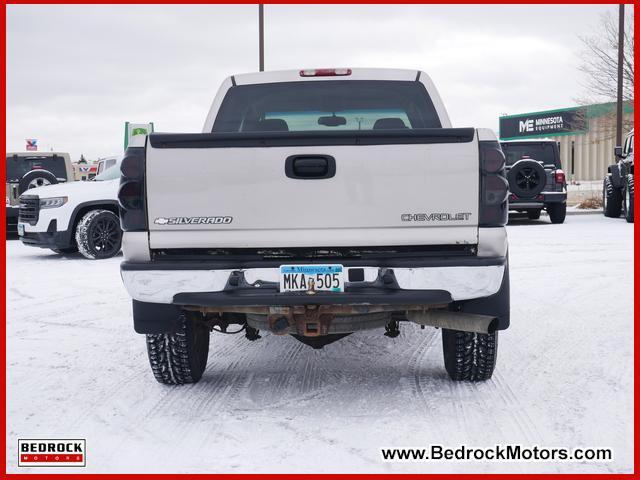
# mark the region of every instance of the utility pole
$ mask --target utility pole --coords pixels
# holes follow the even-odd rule
[[[259,71],[264,71],[264,5],[259,3]]]
[[[619,4],[619,20],[618,43],[618,55],[617,102],[616,134],[616,145],[618,146],[622,145],[623,96],[623,74],[624,52],[624,4]]]

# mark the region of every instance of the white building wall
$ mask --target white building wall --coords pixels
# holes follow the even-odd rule
[[[611,125],[615,120],[615,116],[602,116],[604,117],[591,118],[589,122],[589,129],[585,134],[571,135],[564,135],[550,138],[557,139],[560,145],[560,152],[562,164],[568,178],[575,181],[587,181],[600,180],[605,176],[608,166],[614,162],[613,152],[615,145],[615,124]],[[574,173],[571,177],[571,150],[572,140],[574,144]],[[625,124],[633,124],[633,113],[625,114]],[[624,130],[623,139],[628,132]]]

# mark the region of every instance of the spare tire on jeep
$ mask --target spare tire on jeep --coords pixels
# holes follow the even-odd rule
[[[39,169],[28,171],[19,181],[18,193],[21,194],[29,189],[58,183],[58,181],[54,174],[47,170]]]
[[[509,183],[510,192],[521,198],[532,198],[539,194],[544,190],[546,183],[546,172],[544,168],[538,161],[531,159],[522,159],[513,164],[510,169],[507,176]]]

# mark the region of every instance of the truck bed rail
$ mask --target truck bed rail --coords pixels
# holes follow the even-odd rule
[[[475,133],[475,128],[430,128],[428,129],[382,130],[370,130],[366,131],[354,130],[335,132],[272,132],[206,133],[153,133],[149,135],[149,141],[152,147],[158,149],[184,149],[246,147],[293,146],[312,146],[373,145],[410,144],[467,143],[473,141]]]

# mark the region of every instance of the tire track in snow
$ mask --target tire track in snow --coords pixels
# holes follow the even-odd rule
[[[423,367],[425,358],[433,345],[437,336],[437,332],[433,332],[432,335],[427,335],[418,345],[414,350],[409,360],[409,365],[414,378],[414,392],[419,399],[427,409],[430,409],[430,403],[427,399],[422,386],[421,373],[419,370]]]
[[[449,438],[448,432],[442,430],[441,422],[439,422],[438,415],[440,408],[436,400],[433,396],[426,393],[423,383],[429,377],[425,377],[420,370],[424,366],[426,357],[439,337],[439,330],[433,330],[415,347],[409,359],[408,363],[413,379],[412,392],[414,396],[418,398],[423,410],[427,414],[424,418],[432,429],[437,432],[437,438],[443,440]],[[437,390],[432,384],[429,394]]]
[[[130,425],[130,430],[148,429],[150,425],[154,427],[151,431],[154,436],[158,436],[169,442],[176,438],[185,440],[181,448],[198,449],[201,445],[202,436],[214,435],[219,429],[225,427],[219,422],[215,421],[221,410],[227,411],[232,408],[220,408],[225,405],[233,405],[228,400],[234,387],[246,382],[245,374],[233,371],[249,352],[242,350],[240,357],[236,358],[222,369],[216,372],[210,372],[217,365],[211,362],[203,374],[208,376],[202,379],[199,383],[179,386],[170,386],[158,385],[161,394],[146,411],[143,415],[137,416],[135,424]],[[162,449],[153,453],[154,458],[152,463],[160,464],[164,463]],[[201,431],[201,427],[205,421],[207,425],[207,431]],[[167,431],[171,432],[169,437],[165,436]],[[158,429],[161,424],[163,428]]]
[[[536,424],[523,406],[526,402],[521,401],[499,371],[495,371],[493,375],[491,389],[494,396],[503,401],[508,408],[512,418],[519,427],[520,431],[525,437],[529,444],[543,443],[543,437],[538,430]]]
[[[254,362],[259,362],[263,369],[255,372],[258,376],[255,389],[252,384],[248,391],[247,400],[256,406],[265,406],[275,402],[280,402],[283,396],[288,397],[290,393],[291,385],[300,369],[300,365],[296,360],[305,346],[298,342],[291,342],[289,338],[270,337],[270,340],[266,340],[267,344],[260,345],[259,350],[252,346],[256,350]],[[253,406],[246,404],[245,411],[253,410]],[[274,357],[262,362],[265,354]]]
[[[226,347],[209,355],[208,365],[199,383],[193,385],[171,386],[166,387],[171,394],[169,400],[159,404],[147,412],[146,417],[151,418],[184,411],[184,407],[188,405],[188,417],[192,420],[208,410],[212,404],[220,402],[228,395],[231,384],[236,381],[238,375],[233,373],[234,369],[249,356],[250,352],[246,349],[238,348],[238,339],[234,339]],[[219,363],[215,361],[221,355],[231,360],[218,371]],[[234,358],[230,355],[225,350],[234,352],[239,355]]]
[[[218,398],[219,384],[224,382],[225,378],[215,378],[214,388],[211,388],[212,383],[204,380],[195,385],[167,386],[156,383],[151,374],[146,353],[139,359],[146,364],[138,372],[129,376],[130,380],[137,380],[141,385],[145,398],[137,405],[135,414],[129,417],[132,421],[128,424],[126,430],[135,436],[139,432],[151,432],[160,439],[164,438],[165,428],[156,430],[155,425],[171,423],[171,437],[179,438],[181,434],[188,433],[202,411],[193,409],[191,405],[194,401],[203,402],[211,395],[214,400]],[[119,383],[111,389],[117,394]],[[144,343],[140,348],[144,351]],[[207,370],[211,368],[211,362]],[[227,346],[232,349],[233,345]]]
[[[480,444],[485,440],[487,430],[501,432],[501,438],[514,441],[513,435],[522,436],[527,444],[532,445],[540,442],[541,438],[528,416],[523,416],[520,406],[514,396],[511,398],[502,391],[503,385],[497,381],[497,372],[494,372],[492,379],[481,383],[469,382],[454,382],[451,387],[455,397],[454,401],[456,410],[462,412],[463,424],[459,424],[464,435],[459,439]],[[499,422],[493,412],[497,409],[508,414],[509,421],[505,422],[504,415]],[[490,429],[487,424],[494,425]]]
[[[295,377],[300,370],[300,364],[294,361],[303,349],[307,347],[300,343],[284,342],[277,338],[275,344],[259,348],[241,340],[234,344],[234,351],[241,354],[226,365],[223,372],[218,371],[215,375],[213,381],[201,381],[198,385],[186,386],[188,392],[175,395],[150,417],[165,416],[165,412],[175,408],[181,411],[188,409],[187,419],[180,418],[171,433],[180,438],[189,438],[194,450],[209,442],[213,444],[219,442],[222,425],[214,418],[221,413],[241,418],[251,414],[262,413],[267,409],[280,408],[311,399],[319,393],[314,390],[314,381],[310,386],[304,383],[298,391],[292,391],[290,379]],[[260,398],[251,400],[257,405],[251,408],[242,408],[237,405],[244,398],[251,397],[253,393],[252,389],[258,376],[273,378],[277,381],[260,383]],[[256,362],[267,366],[267,371],[255,371],[252,365]],[[264,401],[274,392],[277,396],[277,407],[272,400]],[[306,368],[303,374],[303,381],[312,375]],[[279,367],[284,363],[287,367],[273,372],[271,366]],[[200,429],[204,422],[207,426],[205,430]],[[191,399],[196,400],[194,405],[189,404]],[[312,366],[312,362],[307,359],[307,365]]]
[[[221,412],[233,414],[264,409],[265,403],[261,400],[256,401],[256,408],[237,408],[238,401],[251,395],[251,389],[259,372],[254,371],[252,367],[256,360],[264,361],[265,345],[260,348],[243,339],[236,340],[217,350],[209,362],[204,378],[196,385],[188,385],[171,389],[170,398],[157,403],[146,415],[147,420],[189,410],[185,418],[178,422],[174,434],[183,437],[201,438],[202,433],[192,434],[193,430],[198,428],[198,420],[208,421]],[[267,384],[267,388],[278,393],[278,402],[286,403],[281,397],[285,397],[287,403],[295,400],[287,389],[280,388],[286,385],[291,370],[297,367],[293,360],[299,353],[303,345],[276,344],[271,347],[271,351],[266,353],[275,357],[266,361],[268,367],[274,360],[281,364],[280,350],[286,349],[284,359],[290,358],[286,370],[275,373],[280,382],[274,382],[275,389]],[[204,434],[208,438],[214,435],[218,428],[215,425]],[[220,369],[220,362],[210,361],[222,356],[227,363]],[[261,384],[261,394],[265,392],[265,385]],[[231,352],[236,353],[235,358]],[[270,376],[274,374],[265,373]]]
[[[448,389],[452,400],[451,404],[453,405],[455,415],[456,429],[459,432],[465,432],[465,436],[467,436],[467,429],[470,424],[466,409],[463,406],[459,392],[459,384],[453,381],[448,378]]]
[[[16,287],[10,287],[9,290],[11,292],[18,296],[19,298],[27,303],[33,303],[31,302],[37,298],[23,292],[19,289]],[[13,297],[6,300],[8,300],[13,304],[17,303],[19,302],[15,301]]]
[[[94,393],[89,404],[84,406],[83,412],[71,425],[78,426],[85,422],[89,418],[99,414],[102,407],[112,405],[115,398],[120,397],[123,393],[127,394],[135,390],[130,387],[134,383],[138,384],[143,383],[142,376],[151,374],[150,368],[143,366],[137,366],[132,373],[122,377],[113,376],[119,380],[110,384],[104,389]],[[158,402],[162,402],[168,393],[167,391],[160,399],[155,400]],[[115,362],[123,367],[123,362]],[[102,384],[97,382],[93,386]]]
[[[257,395],[254,389],[250,389],[249,396],[258,410],[271,409],[277,409],[287,406],[302,404],[320,396],[325,393],[330,386],[328,380],[333,370],[326,368],[328,361],[323,352],[312,350],[301,342],[292,343],[290,339],[274,339],[281,344],[276,347],[274,358],[266,364],[268,371],[260,372],[262,381],[259,385],[260,390]],[[247,405],[245,412],[254,410],[254,408]],[[276,367],[273,372],[271,366]]]
[[[283,360],[286,367],[284,372],[280,374],[277,382],[275,390],[277,391],[281,391],[289,388],[289,386],[291,379],[290,372],[298,369],[299,365],[294,361],[302,352],[303,347],[306,347],[302,343],[298,342],[292,346]]]
[[[455,405],[455,409],[460,415],[462,422],[457,422],[460,429],[457,434],[461,436],[456,441],[465,441],[477,443],[481,439],[483,439],[486,431],[486,420],[491,418],[491,409],[486,409],[487,405],[480,394],[474,388],[474,384],[469,382],[460,382],[449,380],[453,397],[452,401]],[[481,420],[480,424],[477,420]]]

